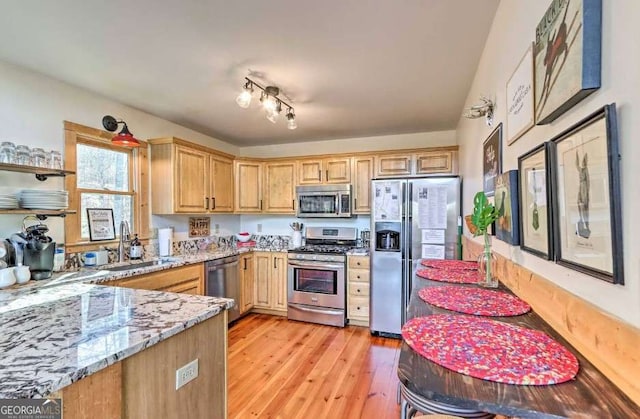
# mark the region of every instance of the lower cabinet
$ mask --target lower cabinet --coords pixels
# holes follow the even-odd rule
[[[139,275],[128,278],[108,282],[108,285],[139,289],[154,290],[189,294],[200,295],[204,295],[204,265],[200,263],[160,271],[148,274]]]
[[[275,314],[286,315],[287,307],[287,252],[254,252],[255,274],[254,301],[253,305],[254,309],[264,310]]]
[[[368,327],[369,325],[369,303],[370,299],[369,295],[370,281],[370,261],[369,256],[356,256],[348,255],[347,285],[347,317],[349,324]]]
[[[238,274],[238,282],[240,289],[240,301],[238,302],[240,314],[242,314],[253,308],[254,304],[255,273],[255,269],[254,265],[255,261],[253,253],[248,253],[240,256]]]

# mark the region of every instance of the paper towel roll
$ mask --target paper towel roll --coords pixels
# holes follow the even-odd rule
[[[163,228],[158,230],[159,256],[172,256],[172,244],[173,228]]]

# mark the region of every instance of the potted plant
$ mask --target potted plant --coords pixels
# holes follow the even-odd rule
[[[498,212],[495,207],[488,200],[484,192],[478,192],[474,198],[474,207],[471,216],[472,223],[475,227],[474,236],[484,235],[484,252],[479,256],[478,263],[481,279],[481,285],[488,287],[496,288],[498,284],[497,278],[494,278],[493,267],[496,257],[492,255],[491,248],[491,237],[488,233],[488,228],[498,217]]]

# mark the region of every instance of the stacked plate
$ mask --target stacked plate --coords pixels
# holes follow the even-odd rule
[[[26,189],[21,191],[20,196],[20,205],[22,208],[33,209],[40,209],[57,210],[66,209],[68,206],[68,192],[66,191]]]
[[[14,209],[19,208],[19,202],[14,193],[9,193],[11,194],[0,194],[0,209]]]

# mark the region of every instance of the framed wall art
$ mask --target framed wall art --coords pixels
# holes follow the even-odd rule
[[[506,122],[507,144],[510,145],[525,133],[533,126],[535,121],[534,106],[534,87],[533,64],[533,46],[530,46],[525,53],[511,77],[507,83],[506,90],[506,103],[507,117]]]
[[[623,255],[619,157],[617,134],[615,104],[607,105],[551,140],[551,170],[554,195],[554,228],[556,262],[563,265],[616,284],[624,284],[623,267]]]
[[[601,50],[602,0],[553,0],[536,28],[534,55],[535,55],[535,103],[536,123],[540,125],[550,123],[601,86]]]
[[[189,237],[208,237],[210,234],[210,221],[211,221],[210,217],[189,217]]]
[[[504,241],[512,245],[520,245],[518,198],[518,170],[510,170],[500,175],[496,178],[495,201],[495,206],[498,212],[498,218],[495,223],[496,229],[496,237],[500,240]]]
[[[113,209],[109,208],[86,208],[89,231],[90,241],[115,240],[116,236],[115,231],[115,226],[113,214]]]
[[[520,245],[523,250],[549,260],[553,257],[552,246],[551,210],[549,184],[548,143],[544,143],[518,158],[519,186],[519,225]]]
[[[484,142],[483,145],[483,190],[487,196],[493,196],[495,192],[495,179],[502,171],[502,153],[501,149],[502,141],[502,122],[494,130]]]

